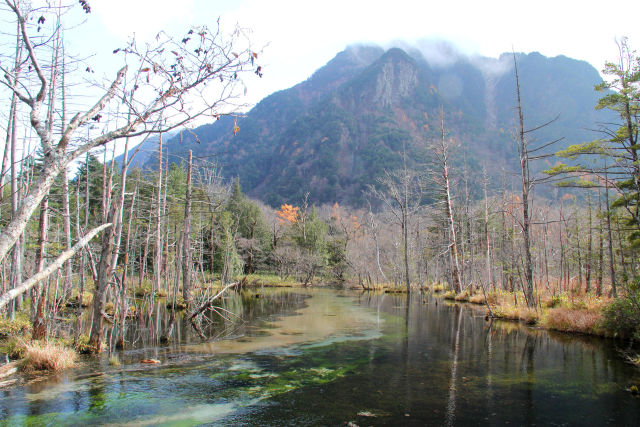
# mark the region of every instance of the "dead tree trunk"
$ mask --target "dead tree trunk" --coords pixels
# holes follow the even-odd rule
[[[47,327],[46,324],[46,314],[47,286],[43,285],[35,286],[35,295],[39,295],[36,306],[32,337],[34,339],[45,339]],[[47,195],[42,200],[40,209],[39,224],[39,235],[38,240],[39,246],[36,258],[36,273],[43,271],[44,264],[48,225],[48,210],[49,196]]]
[[[29,290],[36,284],[47,277],[53,272],[60,268],[64,262],[72,257],[100,232],[106,228],[111,227],[111,223],[107,223],[95,228],[89,232],[81,239],[76,243],[70,251],[66,251],[61,254],[51,263],[46,266],[41,272],[37,273],[32,276],[18,287],[7,292],[0,296],[0,308],[4,307],[18,296]]]
[[[159,136],[158,161],[158,174],[156,184],[157,188],[155,224],[155,234],[154,257],[154,273],[152,290],[154,293],[160,290],[161,286],[162,254],[162,222],[161,218],[162,200],[162,132]]]
[[[458,259],[456,233],[455,225],[453,215],[453,204],[451,195],[448,162],[447,146],[445,137],[444,118],[444,113],[441,108],[441,147],[440,157],[442,178],[443,192],[445,196],[445,212],[448,224],[449,244],[449,250],[452,273],[453,289],[458,294],[461,290],[460,275],[460,271]]]
[[[71,226],[68,177],[67,168],[65,167],[62,171],[62,193],[63,223],[64,243],[67,250],[71,249],[72,245],[71,232]],[[62,68],[61,72],[62,108],[62,115],[61,119],[62,123],[62,128],[64,129],[66,125],[66,98],[65,77],[66,67],[65,65],[64,46],[62,46]],[[72,261],[67,261],[64,266],[64,274],[63,299],[67,298],[73,285],[72,282]]]
[[[591,193],[588,196],[588,239],[587,248],[586,263],[586,267],[585,282],[586,280],[585,291],[586,293],[590,292],[591,283],[592,265],[592,260],[593,256],[592,252],[593,248],[592,211]]]
[[[525,280],[525,287],[524,292],[527,306],[532,307],[536,305],[533,293],[534,289],[532,265],[530,237],[529,196],[531,188],[531,181],[529,173],[529,162],[525,132],[518,71],[515,53],[513,54],[516,81],[517,101],[517,105],[519,124],[518,135],[519,133],[519,143],[518,148],[520,156],[520,160],[522,184],[522,226],[525,261],[524,270]]]
[[[192,163],[192,151],[189,149],[187,176],[185,202],[185,210],[183,242],[183,297],[185,304],[189,305],[192,299],[191,294],[191,252],[190,248],[191,244],[190,238],[191,230],[191,185]]]
[[[487,189],[487,184],[488,178],[485,170],[483,169],[483,185],[485,204],[484,202],[485,208],[484,229],[486,240],[486,263],[488,284],[491,286],[493,285],[493,278],[491,260],[491,243],[489,231],[489,211]]]
[[[604,227],[602,215],[602,210],[601,193],[598,188],[598,206],[599,228],[598,236],[599,238],[599,245],[598,262],[596,276],[596,295],[601,297],[602,293],[603,266],[604,262],[604,246],[603,242],[604,238],[603,231]]]

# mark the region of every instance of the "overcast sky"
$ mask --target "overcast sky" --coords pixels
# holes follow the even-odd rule
[[[108,54],[135,32],[137,39],[151,39],[161,28],[180,37],[190,25],[213,25],[219,16],[224,27],[230,28],[237,24],[250,30],[253,47],[264,47],[261,63],[264,69],[264,78],[249,80],[249,102],[254,103],[275,91],[287,88],[305,79],[349,44],[367,42],[388,46],[399,40],[411,42],[423,39],[445,39],[454,43],[465,53],[496,57],[501,53],[513,49],[524,52],[537,51],[547,56],[563,55],[588,61],[600,71],[605,60],[616,60],[615,39],[627,35],[632,46],[640,46],[640,1],[619,1],[614,4],[602,1],[545,0],[531,1],[510,0],[462,1],[458,0],[422,1],[396,0],[392,1],[328,0],[310,2],[298,0],[152,0],[92,0],[93,13],[87,17],[95,35],[99,36],[99,42],[89,38],[82,41],[91,44],[99,57]]]

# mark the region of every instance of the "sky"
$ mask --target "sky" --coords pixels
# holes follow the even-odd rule
[[[223,27],[230,29],[237,24],[248,31],[254,49],[260,51],[264,74],[263,79],[253,78],[248,81],[247,103],[253,104],[274,91],[285,89],[303,81],[347,46],[356,43],[373,43],[388,47],[399,41],[412,43],[422,40],[444,39],[453,43],[464,53],[495,57],[512,50],[529,53],[536,50],[546,56],[564,55],[589,62],[600,71],[606,60],[615,60],[617,51],[615,40],[627,35],[632,46],[640,46],[640,26],[636,24],[640,13],[640,2],[623,0],[615,3],[615,9],[604,1],[542,0],[535,1],[503,0],[465,1],[420,1],[398,0],[391,1],[329,0],[312,2],[296,0],[182,0],[178,2],[167,0],[92,0],[92,15],[87,15],[88,23],[95,31],[78,42],[78,48],[92,47],[98,58],[106,56],[116,47],[121,46],[134,32],[137,40],[151,40],[160,29],[181,36],[192,25],[214,25],[219,16]]]

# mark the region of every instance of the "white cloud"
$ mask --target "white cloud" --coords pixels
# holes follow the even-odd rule
[[[614,38],[629,35],[632,45],[640,46],[640,28],[630,20],[610,19],[602,11],[601,1],[585,0],[540,0],[534,3],[508,0],[453,0],[446,2],[406,0],[326,0],[318,3],[295,0],[239,0],[235,1],[211,0],[186,0],[177,4],[168,0],[94,0],[92,6],[104,25],[115,38],[125,39],[135,31],[138,37],[149,38],[162,28],[179,34],[190,25],[213,24],[218,16],[222,17],[223,28],[232,28],[236,23],[251,30],[251,38],[256,48],[268,45],[260,59],[265,71],[264,79],[249,85],[250,102],[256,102],[273,91],[289,87],[305,79],[347,45],[359,42],[370,42],[387,46],[400,39],[413,44],[419,40],[441,38],[452,42],[464,53],[495,57],[512,48],[525,52],[538,51],[547,56],[563,55],[586,60],[600,70],[606,59],[615,58]],[[640,1],[624,6],[624,16],[640,16]]]

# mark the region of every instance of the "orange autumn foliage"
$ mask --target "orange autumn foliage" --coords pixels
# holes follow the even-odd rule
[[[299,212],[299,208],[288,204],[283,204],[280,209],[281,210],[276,210],[276,214],[280,223],[283,224],[287,222],[290,223],[296,223],[298,219]]]

